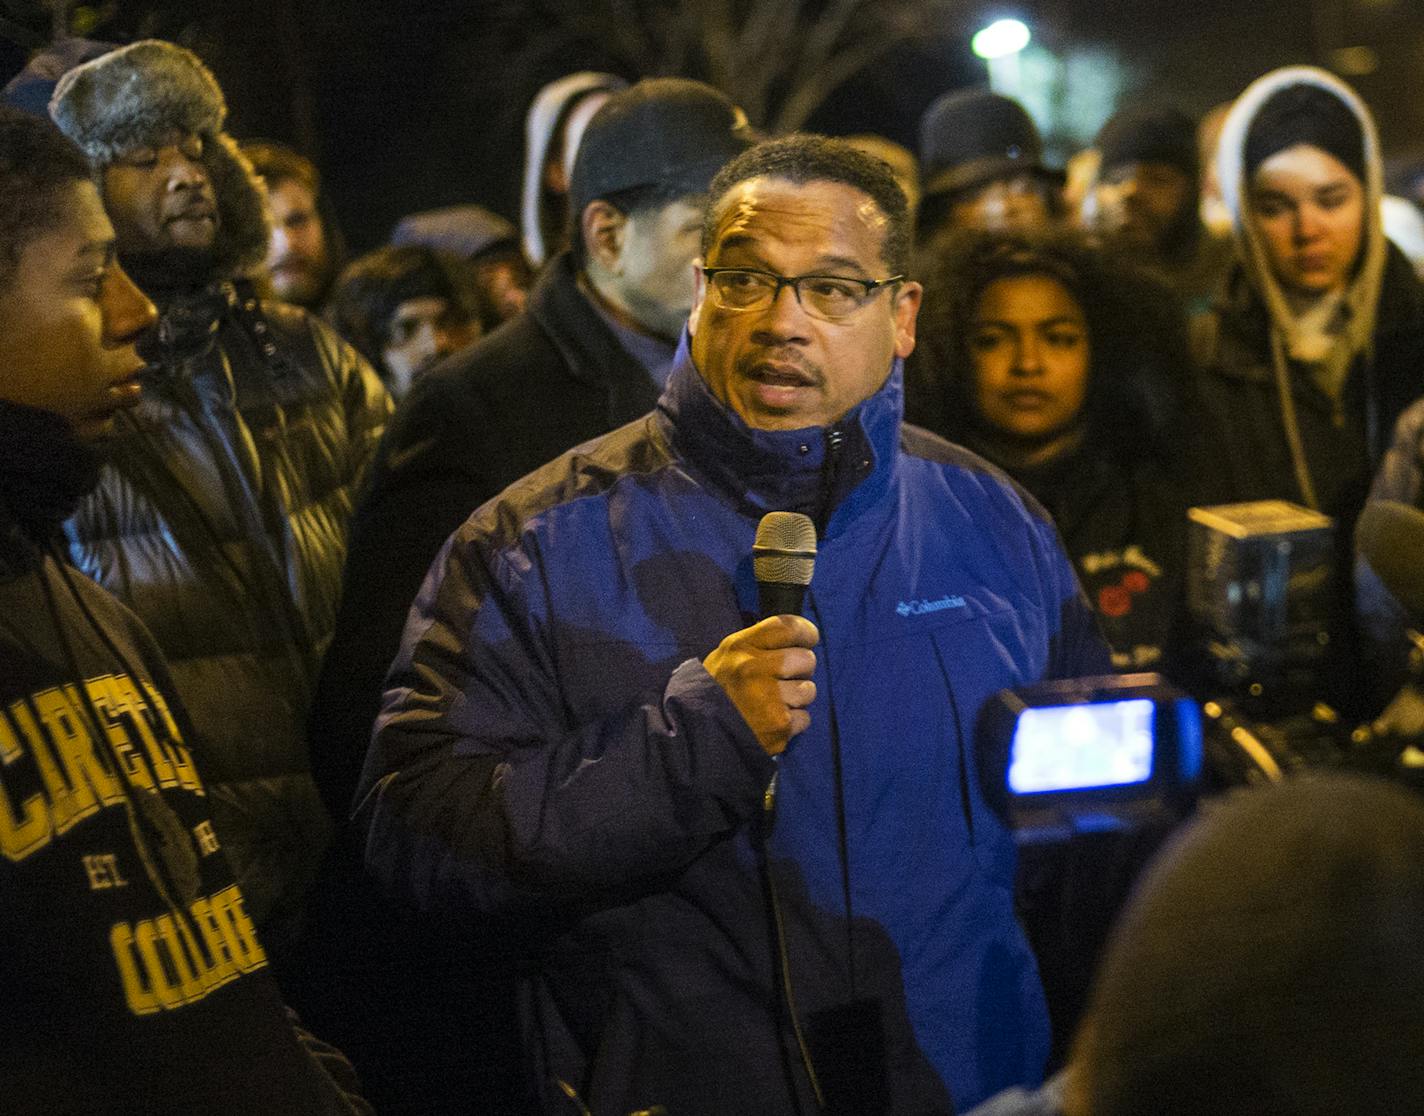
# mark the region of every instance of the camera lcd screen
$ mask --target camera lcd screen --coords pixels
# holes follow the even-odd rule
[[[1026,708],[1020,713],[1014,733],[1008,776],[1009,788],[1017,794],[1065,791],[1141,783],[1152,777],[1154,701],[1139,698],[1112,702]]]

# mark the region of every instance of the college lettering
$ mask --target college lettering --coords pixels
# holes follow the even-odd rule
[[[0,853],[15,863],[45,847],[54,838],[106,807],[122,804],[125,796],[117,779],[120,774],[133,786],[145,792],[178,788],[200,795],[205,793],[167,704],[157,690],[126,675],[103,675],[84,682],[107,742],[99,746],[93,737],[78,688],[72,684],[48,689],[14,702],[0,714]],[[42,790],[17,801],[4,779],[5,772],[27,756],[35,766]]]
[[[130,1011],[140,1016],[176,1009],[198,1001],[242,975],[266,966],[267,960],[236,884],[195,902],[190,906],[191,920],[168,913],[132,924],[118,921],[110,930],[110,943]]]

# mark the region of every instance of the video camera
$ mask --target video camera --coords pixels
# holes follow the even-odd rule
[[[1327,517],[1281,500],[1190,509],[1188,603],[1203,640],[1200,704],[1158,674],[1141,674],[1060,681],[1000,692],[985,709],[978,728],[979,769],[984,796],[1012,827],[1020,844],[1060,843],[1086,833],[1139,828],[1184,817],[1202,792],[1282,778],[1316,767],[1373,772],[1424,789],[1424,636],[1411,630],[1410,680],[1392,707],[1391,727],[1351,724],[1318,695],[1335,662],[1329,635],[1336,601],[1334,523]],[[1424,511],[1376,501],[1360,517],[1359,549],[1410,618],[1424,617]]]
[[[1061,842],[1080,834],[1141,827],[1161,821],[1171,822],[1191,811],[1197,795],[1203,758],[1200,710],[1195,701],[1154,673],[1054,681],[998,693],[982,712],[978,730],[980,783],[988,803],[1010,824],[1020,844]]]
[[[1324,695],[1345,685],[1363,686],[1364,681],[1331,643],[1331,630],[1340,618],[1335,525],[1331,518],[1284,501],[1273,500],[1190,509],[1188,539],[1188,606],[1203,633],[1209,690],[1204,701],[1206,766],[1213,781],[1224,786],[1275,780],[1312,768],[1348,768],[1418,783],[1418,771],[1409,764],[1412,740],[1348,721]],[[1402,601],[1424,596],[1424,513],[1399,505],[1372,504],[1365,508],[1356,541],[1366,560],[1381,566],[1390,592]],[[1415,684],[1424,678],[1424,642],[1416,633]]]

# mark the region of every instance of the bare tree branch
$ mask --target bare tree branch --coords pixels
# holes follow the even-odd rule
[[[791,83],[793,91],[802,88],[824,66],[864,0],[832,0],[826,13],[812,24],[798,52],[798,57]]]
[[[744,83],[761,91],[763,99],[762,110],[752,117],[757,124],[765,124],[765,98],[784,72],[789,58],[793,56],[799,23],[803,17],[804,0],[785,0],[781,4],[762,1],[755,4],[753,15],[747,21],[743,37]]]
[[[907,31],[891,35],[869,39],[855,47],[842,51],[816,71],[807,81],[795,87],[782,104],[775,119],[774,130],[778,132],[793,131],[803,127],[812,114],[839,86],[896,46],[914,36]]]
[[[683,5],[690,22],[695,20],[699,25],[699,36],[703,43],[714,83],[723,86],[733,80],[733,71],[735,66],[736,44],[733,16],[730,6],[730,0],[689,0]]]
[[[690,72],[692,47],[696,39],[696,23],[680,8],[668,11],[657,5],[667,26],[664,35],[666,64],[663,71],[670,75],[684,75]]]
[[[963,0],[604,0],[535,0],[554,34],[598,44],[632,73],[698,76],[727,93],[759,125],[773,123],[777,129],[800,127],[837,86],[895,47],[932,30],[938,16],[964,4]]]

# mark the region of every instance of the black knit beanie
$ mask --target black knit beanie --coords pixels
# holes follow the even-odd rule
[[[1363,183],[1366,179],[1362,125],[1350,107],[1329,91],[1313,84],[1296,84],[1281,89],[1264,102],[1250,124],[1244,146],[1244,168],[1248,179],[1263,162],[1280,151],[1299,144],[1314,146],[1334,156]]]
[[[1117,166],[1133,163],[1160,163],[1175,167],[1195,181],[1200,170],[1195,124],[1185,113],[1173,108],[1149,107],[1131,107],[1122,110],[1112,116],[1100,131],[1094,145],[1101,152],[1101,169],[1106,172]]]

